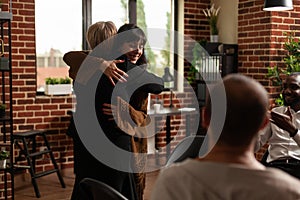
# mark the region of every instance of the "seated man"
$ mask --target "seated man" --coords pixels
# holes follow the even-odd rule
[[[272,168],[267,168],[255,159],[253,152],[259,131],[265,127],[269,122],[268,113],[268,96],[266,90],[256,81],[248,77],[238,74],[226,75],[223,82],[226,93],[226,98],[222,93],[222,81],[216,85],[209,96],[220,99],[223,97],[226,101],[226,115],[224,125],[216,144],[212,148],[210,152],[202,158],[190,159],[162,170],[156,182],[151,198],[153,200],[160,199],[169,200],[182,199],[186,200],[199,199],[281,199],[300,199],[300,181],[280,170]],[[212,97],[208,102],[203,114],[203,123],[204,127],[208,128],[208,137],[210,142],[212,136],[218,134],[216,130],[223,126],[219,116],[218,121],[210,118],[215,113],[214,109],[221,110],[219,106]],[[209,126],[211,120],[212,124]]]
[[[300,127],[300,72],[296,72],[289,75],[286,79],[283,86],[283,90],[282,94],[284,99],[284,106],[276,107],[272,109],[271,114],[271,123],[261,133],[259,138],[257,142],[256,151],[258,151],[267,141],[269,145],[268,150],[269,154],[266,161],[266,165],[272,167],[278,168],[300,179],[300,131],[298,130]]]

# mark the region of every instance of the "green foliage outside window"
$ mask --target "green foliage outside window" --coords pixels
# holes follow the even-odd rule
[[[201,53],[201,49],[202,49],[201,45],[197,42],[192,50],[193,54],[193,59],[189,69],[187,79],[190,84],[194,83],[194,82],[196,79],[196,75],[198,72],[197,68],[196,67],[197,63],[195,62],[200,59]]]

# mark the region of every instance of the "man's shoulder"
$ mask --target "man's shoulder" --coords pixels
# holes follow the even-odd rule
[[[170,166],[163,168],[162,168],[161,172],[164,173],[170,173],[179,171],[178,172],[182,171],[182,169],[188,169],[195,165],[195,164],[199,162],[194,159],[186,159],[185,161],[171,164]]]

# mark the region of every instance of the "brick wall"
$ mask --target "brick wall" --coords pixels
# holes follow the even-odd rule
[[[34,0],[13,0],[12,38],[13,96],[14,132],[23,131],[33,129],[45,129],[49,130],[48,137],[56,157],[61,168],[72,167],[73,163],[72,152],[72,140],[65,134],[69,121],[69,117],[67,111],[72,108],[72,96],[61,96],[57,97],[41,96],[36,96],[36,72],[35,49],[35,21]],[[282,57],[279,55],[285,55],[282,46],[284,38],[282,32],[292,30],[299,30],[299,12],[300,6],[298,1],[294,1],[294,11],[288,12],[268,12],[262,11],[263,1],[259,0],[239,0],[239,10],[238,30],[239,58],[239,71],[253,77],[258,80],[269,90],[271,94],[275,94],[279,92],[271,86],[269,81],[265,77],[268,66],[278,65],[282,65]],[[210,4],[210,0],[184,0],[185,17],[184,34],[198,41],[205,38],[209,40],[209,27],[201,10],[205,8]],[[190,59],[192,48],[189,43],[185,43],[185,58]],[[48,163],[43,163],[37,167],[40,168],[46,167]],[[185,71],[188,70],[189,63],[185,63]],[[174,125],[178,124],[181,119],[176,119]],[[185,95],[187,100],[188,93],[175,95]],[[178,137],[185,133],[182,130]],[[175,129],[182,128],[175,125]],[[168,106],[168,101],[164,103]],[[7,8],[6,4],[3,9]]]
[[[35,11],[34,0],[19,0],[12,3],[13,10],[12,29],[12,62],[13,84],[13,116],[14,132],[19,132],[34,129],[44,129],[49,131],[48,139],[53,150],[58,163],[61,168],[71,167],[73,163],[72,152],[72,139],[66,135],[66,130],[70,118],[66,112],[71,109],[73,100],[72,96],[61,96],[57,97],[43,96],[36,96],[36,74],[35,29]],[[38,170],[47,166],[48,162],[43,162],[43,166],[37,168]]]
[[[36,73],[35,30],[35,11],[34,0],[13,0],[12,5],[13,18],[11,24],[12,52],[12,62],[13,104],[13,129],[14,133],[34,129],[45,129],[49,131],[48,138],[58,164],[60,168],[69,168],[73,166],[73,161],[72,142],[71,138],[66,135],[66,129],[69,123],[70,117],[66,112],[72,108],[73,97],[71,95],[67,96],[52,97],[48,96],[36,96]],[[37,171],[41,171],[50,167],[50,162],[48,158],[44,157],[37,160]],[[4,0],[2,8],[3,12],[8,10],[8,0]],[[1,189],[0,199],[4,199],[2,190]],[[37,145],[44,146],[40,141]],[[5,44],[7,44],[7,38],[5,38]],[[3,180],[2,174],[0,179]],[[19,152],[15,152],[16,156]]]
[[[278,94],[280,92],[278,87],[274,87],[270,81],[266,77],[268,66],[284,66],[283,59],[287,52],[283,50],[283,46],[285,39],[284,32],[296,31],[296,36],[300,36],[299,29],[300,27],[299,22],[300,16],[299,12],[300,8],[300,1],[293,1],[294,5],[294,9],[292,11],[278,12],[269,12],[263,11],[263,1],[257,0],[239,0],[238,19],[238,35],[239,57],[239,72],[250,76],[256,79],[262,83],[268,91],[270,95],[270,104],[274,103],[274,99]],[[261,158],[267,146],[266,146],[257,153],[257,159]]]
[[[208,23],[202,11],[202,10],[207,8],[210,4],[210,0],[185,0],[184,7],[184,35],[189,37],[195,40],[195,41],[199,41],[204,39],[209,40],[210,34],[209,24]],[[185,53],[184,52],[185,59],[190,60],[192,60],[192,48],[194,47],[192,43],[188,41],[185,41],[184,45],[184,49]],[[190,63],[185,62],[185,71],[187,72],[189,69]]]
[[[36,73],[35,30],[35,19],[34,0],[18,0],[13,2],[12,39],[12,56],[13,86],[13,104],[14,132],[24,131],[34,129],[45,129],[49,131],[48,138],[57,160],[61,168],[65,168],[72,167],[73,163],[72,152],[72,140],[66,134],[66,129],[68,126],[70,117],[66,112],[72,108],[73,96],[59,96],[55,97],[45,96],[36,96]],[[200,3],[197,1],[186,1],[185,5],[186,29],[185,33],[195,36],[196,40],[200,39],[198,35],[209,34],[209,28],[206,20],[198,21],[201,18],[202,14],[198,9],[206,8],[209,3],[209,0]],[[175,138],[181,139],[185,133],[182,119],[177,117],[173,122],[172,126],[173,127],[172,133]],[[168,98],[169,93],[164,93],[159,97],[166,99],[165,105],[169,105]],[[188,99],[188,94],[175,94],[182,99]],[[42,165],[37,167],[38,171],[49,164],[41,161]],[[2,10],[7,10],[7,3]],[[175,106],[178,107],[179,103],[175,101]],[[164,135],[165,130],[159,134]],[[176,143],[172,144],[174,148]],[[158,140],[164,141],[162,138]]]
[[[266,77],[268,66],[284,66],[283,59],[286,53],[283,47],[285,39],[284,32],[296,31],[296,36],[300,36],[299,30],[300,28],[299,22],[300,16],[299,12],[300,8],[300,1],[294,1],[294,8],[292,11],[276,12],[269,12],[263,11],[263,1],[259,0],[239,0],[238,11],[238,47],[239,73],[242,73],[252,77],[259,81],[268,91],[270,95],[270,104],[274,103],[274,99],[278,94],[280,92],[278,87],[272,86],[272,84]],[[185,3],[185,34],[199,41],[201,39],[208,39],[209,33],[209,27],[202,13],[193,9],[196,7],[200,9],[206,8],[209,5],[210,1],[188,0]],[[186,42],[185,47],[185,57],[188,58],[191,54],[191,47]],[[257,158],[260,159],[265,149],[264,147],[257,155]],[[188,71],[189,64],[186,63],[185,71]]]
[[[19,132],[34,129],[45,129],[49,131],[48,138],[58,163],[61,168],[69,168],[73,166],[73,161],[72,142],[71,138],[66,135],[66,130],[68,126],[70,117],[67,113],[73,106],[73,96],[58,96],[54,97],[46,96],[36,96],[36,73],[35,30],[35,19],[34,0],[18,0],[13,2],[12,37],[12,56],[13,86],[13,102],[14,132]],[[198,1],[186,1],[185,6],[187,7],[185,17],[188,19],[185,21],[186,25],[187,33],[194,35],[196,40],[200,39],[197,35],[203,35],[204,31],[209,37],[209,30],[206,20],[198,21],[202,14],[196,9],[202,9],[207,7],[209,0],[204,3],[198,3]],[[184,124],[184,119],[175,116],[172,120],[172,134],[176,140],[180,140],[185,135]],[[41,159],[38,161],[37,170],[41,170],[47,167],[50,163]],[[168,99],[169,99],[168,93],[164,93],[159,97],[165,99],[165,105],[169,105]],[[175,94],[185,102],[188,98],[188,94]],[[160,146],[163,146],[164,140],[158,137],[161,142]],[[176,107],[180,106],[176,99],[174,104]],[[163,137],[165,133],[165,129],[159,134]],[[7,10],[8,7],[6,3],[3,10]],[[198,17],[192,19],[193,14]],[[177,141],[171,146],[174,147]],[[201,24],[205,24],[204,28]],[[190,103],[187,100],[186,104]],[[186,103],[180,104],[182,106]],[[44,145],[40,143],[39,145]]]
[[[239,53],[239,71],[252,77],[260,81],[270,93],[272,98],[278,94],[278,90],[272,86],[269,80],[265,76],[267,73],[267,68],[270,66],[284,66],[283,59],[286,53],[283,48],[283,44],[285,40],[284,32],[295,31],[299,30],[298,22],[300,17],[299,13],[299,1],[294,1],[294,11],[276,12],[269,12],[263,11],[263,1],[257,0],[240,0],[239,3],[238,37]],[[299,36],[299,32],[295,34]]]

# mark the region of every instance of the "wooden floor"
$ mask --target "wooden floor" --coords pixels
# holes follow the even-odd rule
[[[56,173],[37,179],[38,184],[41,195],[41,198],[36,198],[33,187],[30,181],[30,176],[26,174],[26,176],[22,175],[17,175],[15,178],[15,200],[70,200],[70,196],[72,191],[74,180],[74,174],[72,168],[67,170],[63,170],[62,173],[64,180],[66,184],[66,188],[62,188],[56,175]],[[150,198],[151,191],[158,174],[158,171],[154,172],[147,173],[145,195],[143,200],[149,200]]]

